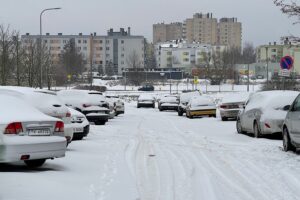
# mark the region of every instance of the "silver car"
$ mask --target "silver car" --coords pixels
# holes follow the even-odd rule
[[[288,110],[283,126],[282,132],[283,134],[283,147],[285,151],[289,151],[290,150],[294,151],[297,149],[295,148],[300,148],[300,95],[298,95],[291,106],[286,106],[285,109]]]
[[[252,95],[246,103],[245,109],[241,111],[238,116],[236,126],[238,133],[243,133],[245,132],[254,134],[254,137],[259,137],[266,134],[281,133],[283,123],[287,113],[285,106],[293,104],[292,103],[299,93],[294,91],[265,91],[263,92],[258,92]]]

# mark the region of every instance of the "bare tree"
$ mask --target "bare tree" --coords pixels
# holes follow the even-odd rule
[[[291,0],[291,1],[289,0],[287,4],[287,1],[285,0],[273,0],[274,4],[279,7],[280,7],[281,11],[285,14],[286,14],[290,17],[296,17],[297,19],[298,20],[294,23],[300,23],[300,7],[295,1]]]
[[[24,67],[26,71],[27,83],[29,87],[37,87],[39,83],[37,74],[38,75],[39,74],[38,63],[39,55],[38,51],[38,47],[35,41],[34,40],[30,40],[29,42],[28,40],[26,47],[25,45],[26,51],[24,58]]]
[[[141,73],[140,70],[142,66],[142,62],[139,57],[139,56],[135,50],[133,50],[129,55],[126,60],[127,66],[127,68],[131,69],[132,72],[127,74],[129,75],[127,79],[135,85],[140,85],[143,81],[144,78]]]
[[[10,76],[12,75],[12,55],[13,45],[13,41],[12,37],[14,33],[11,31],[9,26],[0,25],[0,69],[1,83],[2,85],[6,85]]]

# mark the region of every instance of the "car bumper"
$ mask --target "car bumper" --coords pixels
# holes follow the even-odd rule
[[[0,154],[0,162],[4,163],[11,162],[16,162],[21,160],[21,155],[29,155],[29,160],[42,159],[57,158],[65,156],[66,146],[66,139],[62,137],[56,136],[11,136],[13,137],[7,136],[4,140],[3,144],[0,145],[0,147],[3,151]]]
[[[86,118],[87,118],[89,122],[105,121],[107,121],[109,119],[109,115],[108,114],[96,113],[88,113],[90,114],[86,114]]]
[[[210,109],[208,110],[193,110],[189,111],[190,116],[197,116],[212,115],[216,115],[216,110],[214,109]]]
[[[233,118],[237,118],[238,115],[240,111],[240,109],[227,109],[229,110],[220,109],[220,113],[221,117]]]
[[[85,125],[87,126],[83,127],[83,130],[78,132],[74,132],[73,140],[74,139],[85,137],[88,135],[90,129],[90,125]]]
[[[176,105],[172,106],[174,105],[161,105],[160,108],[164,110],[173,110],[177,111],[178,110],[178,106]]]

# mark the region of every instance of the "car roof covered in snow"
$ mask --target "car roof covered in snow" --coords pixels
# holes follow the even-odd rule
[[[215,105],[215,104],[212,98],[211,98],[207,96],[194,96],[196,97],[192,97],[190,101],[190,103],[192,107],[197,106]]]

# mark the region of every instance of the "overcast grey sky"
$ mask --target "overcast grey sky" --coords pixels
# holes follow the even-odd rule
[[[39,34],[39,15],[42,9],[50,7],[62,7],[62,10],[47,12],[43,18],[43,33],[49,32],[54,35],[61,31],[64,34],[77,34],[80,32],[87,34],[94,32],[98,34],[106,34],[106,31],[111,27],[118,30],[121,27],[127,28],[128,26],[132,27],[132,34],[143,35],[152,42],[152,24],[160,22],[168,23],[178,21],[182,22],[186,18],[192,17],[193,13],[200,12],[212,12],[214,16],[218,18],[225,17],[237,17],[239,21],[243,23],[243,42],[252,42],[256,45],[263,44],[273,41],[278,41],[280,36],[290,34],[296,35],[300,36],[300,24],[293,25],[295,19],[289,18],[281,13],[278,7],[275,7],[272,0],[110,0],[106,1],[102,0],[0,0],[1,4],[0,11],[0,24],[10,24],[12,28],[19,30],[22,34],[26,33],[35,34]]]

